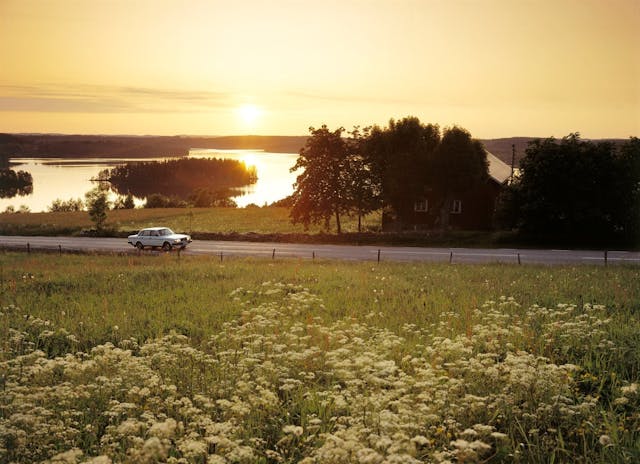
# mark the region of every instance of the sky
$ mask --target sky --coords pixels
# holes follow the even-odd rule
[[[303,0],[0,0],[0,132],[23,133],[198,135],[306,135],[309,127],[326,124],[331,128],[388,124],[389,119],[415,116],[426,123],[463,126],[479,139],[517,136],[560,137],[576,131],[587,138],[640,136],[640,0]]]

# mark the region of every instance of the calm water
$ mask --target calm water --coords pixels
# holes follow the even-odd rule
[[[80,198],[84,200],[84,194],[97,185],[89,180],[96,177],[101,170],[124,164],[129,161],[141,161],[139,158],[106,159],[100,158],[66,159],[60,158],[13,158],[12,169],[30,172],[33,178],[33,192],[28,195],[0,199],[0,213],[12,205],[16,210],[22,205],[29,207],[31,212],[45,212],[55,199],[66,200]],[[225,158],[243,161],[249,166],[256,166],[258,177],[257,183],[243,189],[243,194],[233,198],[240,208],[252,203],[260,206],[274,202],[291,194],[298,173],[290,173],[289,170],[295,163],[298,154],[271,153],[251,150],[231,150],[191,149],[189,156],[200,158]],[[169,158],[142,159],[142,161],[160,161]],[[136,200],[137,205],[141,205],[144,201]]]

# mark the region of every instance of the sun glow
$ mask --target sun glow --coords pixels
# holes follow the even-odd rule
[[[256,155],[252,153],[242,154],[242,161],[245,165],[248,168],[253,167],[258,168],[258,160]]]
[[[236,114],[243,126],[251,128],[256,126],[256,125],[263,113],[262,109],[255,105],[251,104],[244,104],[236,109]]]

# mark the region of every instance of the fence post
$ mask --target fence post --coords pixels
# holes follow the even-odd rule
[[[378,264],[380,261],[381,251],[382,250],[378,249],[377,254],[377,260]]]
[[[451,250],[449,260],[449,264],[451,264],[453,259],[453,253]]]
[[[521,263],[521,257],[519,252],[517,255],[518,264],[520,265]]]
[[[275,258],[276,249],[274,247],[272,254],[272,259],[276,259]]]
[[[312,251],[312,260],[315,260],[315,251]]]
[[[59,254],[62,255],[62,247],[60,243],[59,246]]]
[[[608,250],[605,250],[604,253],[604,263],[605,267],[608,266]]]
[[[29,253],[29,255],[31,251],[30,247],[30,243],[28,242],[27,242],[27,253]]]
[[[223,253],[224,252],[220,251],[220,262],[224,261],[223,260]]]

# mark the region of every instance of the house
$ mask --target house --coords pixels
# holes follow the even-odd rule
[[[470,230],[486,230],[492,228],[497,198],[506,182],[511,178],[512,168],[487,150],[488,171],[489,177],[485,183],[465,192],[456,195],[451,206],[450,222],[449,226],[453,229]],[[383,214],[383,230],[425,230],[439,227],[440,219],[440,210],[443,199],[429,188],[425,188],[424,195],[413,200],[413,205],[409,204],[403,211],[396,215],[396,219],[391,218],[390,215]]]

